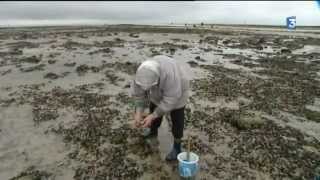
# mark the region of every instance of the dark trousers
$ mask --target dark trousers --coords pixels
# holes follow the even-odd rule
[[[180,139],[183,137],[184,121],[185,118],[184,113],[185,107],[182,107],[182,108],[171,111],[170,114],[172,122],[172,133],[175,139]],[[159,117],[152,122],[151,128],[151,132],[153,132],[157,131],[160,126],[162,121],[162,117]],[[155,110],[156,106],[156,105],[150,102],[150,113],[151,113]]]

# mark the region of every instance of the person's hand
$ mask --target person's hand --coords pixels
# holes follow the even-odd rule
[[[134,124],[136,128],[140,127],[141,125],[142,118],[142,114],[138,112],[136,113],[134,113]]]
[[[155,118],[153,114],[149,114],[145,119],[144,117],[143,124],[142,128],[143,126],[143,128],[150,127],[152,123],[152,122]]]

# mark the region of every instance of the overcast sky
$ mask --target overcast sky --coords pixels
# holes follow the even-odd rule
[[[22,2],[24,1],[11,2],[7,2],[0,2],[0,25],[21,25],[54,24],[160,24],[177,23],[181,24],[190,23],[198,23],[202,22],[207,23],[238,24],[255,24],[278,25],[284,25],[286,16],[297,16],[297,25],[320,25],[320,8],[316,1],[221,1],[202,1],[170,2],[160,1],[154,2],[150,1],[144,2],[141,1],[115,2],[101,2],[97,1],[93,2],[80,1],[60,2],[49,1],[45,2],[33,1]]]

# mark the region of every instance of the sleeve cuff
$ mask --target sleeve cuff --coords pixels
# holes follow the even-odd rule
[[[157,107],[152,114],[153,114],[155,118],[161,117],[164,113]]]

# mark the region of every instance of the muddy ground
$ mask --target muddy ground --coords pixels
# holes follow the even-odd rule
[[[186,128],[183,144],[186,148],[186,137],[192,136],[192,150],[200,156],[200,171],[197,179],[312,179],[320,169],[320,35],[311,31],[307,33],[286,32],[246,30],[237,31],[237,28],[199,29],[186,30],[179,28],[126,28],[85,27],[73,28],[61,28],[0,29],[0,179],[20,180],[25,179],[75,180],[90,179],[177,179],[177,163],[166,163],[164,157],[171,147],[170,123],[163,121],[159,136],[159,146],[151,149],[141,137],[141,130],[133,129],[129,93],[129,84],[139,63],[157,54],[164,54],[188,63],[193,71],[192,93],[186,112]]]

